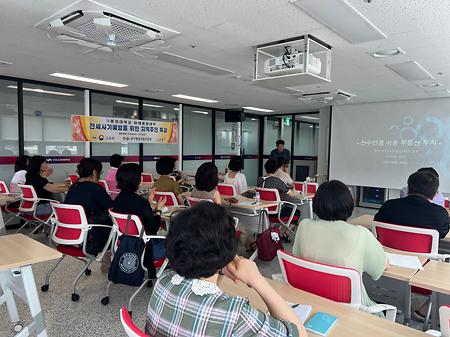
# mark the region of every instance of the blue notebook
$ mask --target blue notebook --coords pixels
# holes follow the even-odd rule
[[[322,312],[318,312],[312,316],[312,317],[305,325],[306,330],[312,332],[321,336],[326,336],[338,321],[337,317]]]

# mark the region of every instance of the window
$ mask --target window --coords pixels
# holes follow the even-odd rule
[[[79,161],[80,157],[84,156],[84,142],[72,142],[71,135],[71,115],[84,115],[84,91],[67,89],[58,87],[46,86],[23,82],[24,135],[24,148],[25,154],[34,155],[42,155],[47,157],[58,167],[52,177],[53,181],[62,181],[66,178],[66,174],[75,171],[75,166]]]
[[[4,180],[8,185],[14,173],[14,165],[16,157],[19,155],[18,130],[18,117],[17,94],[17,83],[12,81],[0,80],[0,180]]]

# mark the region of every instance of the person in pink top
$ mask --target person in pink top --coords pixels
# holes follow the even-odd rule
[[[121,166],[124,161],[124,157],[121,155],[117,154],[113,154],[110,158],[110,168],[108,171],[105,179],[109,189],[112,192],[120,192],[120,191],[117,187],[117,182],[116,177],[117,169]]]

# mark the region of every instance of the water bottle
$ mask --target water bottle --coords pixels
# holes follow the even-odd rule
[[[260,193],[257,191],[255,194],[255,198],[258,203],[260,200]]]

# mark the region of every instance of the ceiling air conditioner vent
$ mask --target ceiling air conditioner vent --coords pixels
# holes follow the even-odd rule
[[[168,47],[161,47],[164,42],[180,35],[180,33],[165,27],[160,26],[139,18],[93,1],[89,0],[83,0],[74,3],[70,6],[63,9],[35,25],[35,27],[47,31],[49,35],[57,37],[61,41],[67,43],[75,44],[94,49],[113,51],[116,49],[127,50],[134,52],[151,50],[150,51],[164,50]]]
[[[352,100],[355,95],[341,90],[335,91],[325,91],[319,92],[303,93],[297,97],[298,99],[308,103],[317,103],[324,104],[322,103],[328,104],[342,102],[347,102]]]

